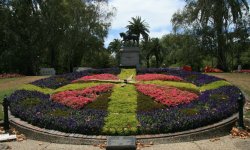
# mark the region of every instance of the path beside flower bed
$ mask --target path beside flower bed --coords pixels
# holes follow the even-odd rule
[[[248,120],[248,124],[250,124],[250,74],[248,73],[209,73],[209,75],[211,75],[225,79],[236,86],[240,88],[244,93],[247,100],[245,107],[246,113],[245,111],[245,116]]]
[[[3,90],[11,89],[19,87],[24,84],[38,80],[44,78],[49,77],[47,76],[26,76],[24,77],[16,78],[4,79],[0,79],[0,93]]]
[[[132,85],[127,84],[125,85],[121,84],[117,84],[113,89],[112,95],[111,95],[109,104],[108,109],[108,115],[105,119],[105,124],[103,130],[104,133],[113,134],[131,134],[136,133],[137,129],[138,121],[136,117],[137,101],[137,93],[135,87]],[[123,78],[122,79],[126,78],[126,76],[135,75],[135,69],[131,69],[127,70],[123,69],[120,75],[118,76]]]
[[[9,95],[15,90],[22,85],[27,83],[32,82],[36,80],[41,79],[46,77],[48,76],[26,76],[24,77],[14,78],[0,79],[0,103],[1,103],[5,95]],[[2,120],[3,116],[3,114],[1,110],[0,112],[0,120]]]
[[[211,73],[207,74],[210,75],[218,77],[225,79],[233,84],[238,87],[246,93],[248,97],[249,100],[250,98],[250,74],[238,73]]]

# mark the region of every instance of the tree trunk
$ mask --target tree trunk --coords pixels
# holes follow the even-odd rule
[[[50,58],[50,66],[53,68],[55,68],[55,49],[53,45],[49,45],[51,46],[49,48],[51,57]]]
[[[215,25],[217,33],[217,42],[218,46],[217,53],[217,60],[218,60],[217,64],[217,68],[218,68],[224,71],[228,71],[228,67],[227,65],[225,53],[226,51],[225,45],[226,46],[224,33],[223,32],[223,9],[222,11],[223,5],[223,1],[217,1],[217,7],[216,12],[214,17],[215,21]]]
[[[146,58],[147,66],[148,69],[150,66],[149,59],[150,55],[148,54]]]
[[[158,69],[159,65],[159,57],[157,53],[155,54],[156,62],[156,66]]]

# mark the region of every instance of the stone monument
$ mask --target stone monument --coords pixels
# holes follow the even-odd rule
[[[123,41],[122,45],[123,45],[121,49],[120,50],[120,67],[139,67],[139,54],[140,50],[138,46],[139,46],[139,36],[134,34],[119,33],[121,34],[119,35],[123,38],[122,42]],[[132,41],[133,43],[130,42]]]
[[[124,47],[122,48],[121,48],[120,52],[121,56],[120,61],[120,66],[123,67],[139,67],[139,54],[140,50],[139,47]]]

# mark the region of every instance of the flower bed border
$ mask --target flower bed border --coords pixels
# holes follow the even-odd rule
[[[237,120],[238,112],[230,117],[214,124],[198,128],[185,131],[165,134],[145,135],[136,135],[137,142],[147,143],[152,142],[155,144],[163,144],[180,142],[184,142],[203,139],[212,138],[229,134],[230,130]],[[106,142],[108,136],[98,135],[99,136],[94,135],[72,134],[53,130],[43,129],[32,125],[15,117],[10,112],[10,122],[11,126],[15,128],[19,131],[23,133],[29,138],[34,140],[38,140],[48,142],[57,143],[70,144],[85,145],[102,144]]]

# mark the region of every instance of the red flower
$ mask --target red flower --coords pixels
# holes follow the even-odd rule
[[[53,95],[51,97],[52,100],[70,107],[77,109],[79,109],[83,107],[87,104],[95,100],[100,94],[111,90],[113,86],[113,84],[103,84],[101,85],[100,85],[88,88],[82,90],[68,91],[60,92]]]
[[[82,77],[79,79],[72,81],[73,83],[77,82],[81,82],[93,80],[118,80],[118,77],[112,74],[95,74],[97,75],[86,76]]]
[[[207,66],[204,68],[204,72],[208,73],[211,72],[219,73],[223,72],[223,71],[217,68],[213,68],[209,66]]]
[[[250,70],[244,69],[243,69],[238,72],[245,73],[250,73]]]
[[[158,102],[168,106],[175,106],[181,104],[188,103],[198,98],[198,95],[195,94],[187,91],[183,91],[173,87],[161,87],[156,85],[150,84],[137,84],[136,86],[137,90],[145,95],[149,96]]]
[[[142,75],[138,75],[136,76],[136,80],[144,81],[157,80],[163,80],[178,81],[182,81],[183,79],[179,77],[170,75],[160,74],[144,74]]]
[[[188,71],[192,71],[192,67],[190,66],[185,65],[185,66],[182,67],[183,70]]]

